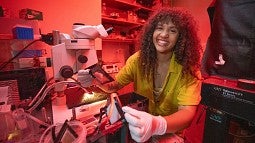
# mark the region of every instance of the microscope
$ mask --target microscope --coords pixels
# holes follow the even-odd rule
[[[98,38],[107,37],[112,30],[112,28],[105,29],[101,24],[96,26],[84,25],[78,25],[73,25],[73,38],[65,34],[61,34],[57,31],[53,31],[53,43],[55,43],[52,47],[52,57],[53,75],[54,83],[45,88],[41,96],[36,97],[32,102],[31,106],[27,111],[30,113],[34,111],[45,98],[48,92],[52,91],[54,89],[53,96],[51,97],[52,105],[52,111],[53,119],[51,123],[45,125],[47,128],[41,138],[41,139],[45,140],[53,138],[49,132],[54,127],[60,130],[56,134],[57,138],[53,141],[59,141],[65,138],[76,140],[87,140],[87,142],[96,142],[98,139],[103,138],[109,134],[112,134],[118,131],[125,123],[123,111],[121,109],[122,106],[117,93],[99,92],[93,88],[94,83],[89,83],[84,85],[74,77],[81,71],[88,71],[89,76],[83,77],[87,80],[96,80],[98,84],[103,84],[115,80],[99,65],[95,48],[95,39]],[[78,134],[73,134],[67,137],[63,134],[70,132],[68,126],[73,124],[75,126],[83,127],[82,128],[84,135]],[[86,90],[89,88],[93,89],[90,91]],[[76,133],[73,130],[72,133]]]
[[[80,24],[82,23],[73,23],[72,39],[69,35],[53,31],[53,40],[55,44],[52,47],[52,54],[53,76],[55,81],[58,82],[64,81],[71,80],[77,81],[77,74],[80,70],[84,70],[90,68],[88,71],[91,76],[87,76],[88,80],[92,80],[96,79],[93,73],[100,71],[105,75],[104,71],[98,66],[98,61],[97,54],[95,48],[95,38],[101,38],[106,37],[112,32],[113,28],[111,27],[107,29],[101,24],[95,26]],[[66,91],[66,85],[68,84],[62,83],[64,84],[59,84],[55,86],[56,101],[57,105],[67,105],[69,109],[70,109],[83,103],[83,97],[76,97],[75,93],[71,97],[65,95],[64,91]],[[110,76],[106,76],[109,81],[113,80]],[[87,93],[91,91],[86,92],[88,98],[91,96]],[[85,88],[91,86],[89,83]],[[104,98],[98,96],[99,99]],[[77,102],[81,102],[80,104]],[[93,101],[89,102],[92,103]]]
[[[77,24],[77,23],[73,25],[73,35],[74,39],[69,37],[71,36],[64,34],[57,35],[53,34],[53,40],[55,35],[55,39],[59,39],[59,40],[56,45],[52,46],[52,57],[53,71],[55,80],[60,80],[60,81],[66,78],[70,78],[81,69],[84,69],[98,63],[98,60],[95,48],[95,40],[96,38],[100,38],[107,37],[112,31],[112,27],[107,29],[104,28],[102,24],[95,26],[79,24]]]

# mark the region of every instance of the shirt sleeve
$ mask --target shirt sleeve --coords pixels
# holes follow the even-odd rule
[[[115,77],[116,77],[116,81],[121,85],[124,86],[134,81],[134,77],[135,77],[138,64],[138,53],[134,53],[136,54],[130,56],[127,60],[125,65],[123,66]]]

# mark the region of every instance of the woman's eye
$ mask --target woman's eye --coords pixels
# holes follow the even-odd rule
[[[178,32],[177,29],[172,29],[171,28],[170,33],[177,33]]]

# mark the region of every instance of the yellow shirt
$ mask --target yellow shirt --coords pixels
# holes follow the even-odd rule
[[[190,75],[183,76],[182,71],[182,66],[175,61],[175,55],[173,55],[170,62],[170,66],[168,71],[167,76],[164,82],[160,96],[156,99],[154,98],[153,89],[153,81],[150,81],[142,79],[141,76],[139,61],[139,52],[136,53],[129,57],[125,65],[119,72],[116,76],[116,81],[123,86],[128,84],[132,82],[134,83],[134,92],[143,96],[147,97],[149,100],[149,113],[156,115],[163,115],[161,116],[169,115],[177,111],[179,105],[198,105],[201,99],[200,91],[201,89],[201,81],[194,77]],[[199,71],[198,76],[201,77],[201,73]]]

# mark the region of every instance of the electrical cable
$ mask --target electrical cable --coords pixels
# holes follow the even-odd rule
[[[30,103],[29,102],[28,108],[34,104],[36,102],[43,90],[45,90],[45,89],[48,84],[49,82],[50,84],[50,81],[54,79],[53,77],[49,79],[42,87],[37,94]]]
[[[21,54],[30,46],[36,42],[39,41],[41,41],[41,39],[36,39],[38,40],[35,40],[30,43],[21,50],[14,56],[6,62],[5,62],[1,65],[0,66],[0,71],[3,69],[16,58]]]
[[[51,125],[45,130],[41,136],[39,143],[43,143],[44,139],[46,135],[49,131],[51,129],[57,125],[51,124],[53,125]]]
[[[78,85],[79,85],[81,84],[73,81],[60,81],[55,83],[54,83],[46,88],[43,93],[42,95],[37,101],[31,108],[27,110],[29,113],[33,113],[31,112],[34,111],[40,104],[44,99],[46,97],[47,93],[57,85],[64,84],[62,83],[66,84],[70,83]]]

